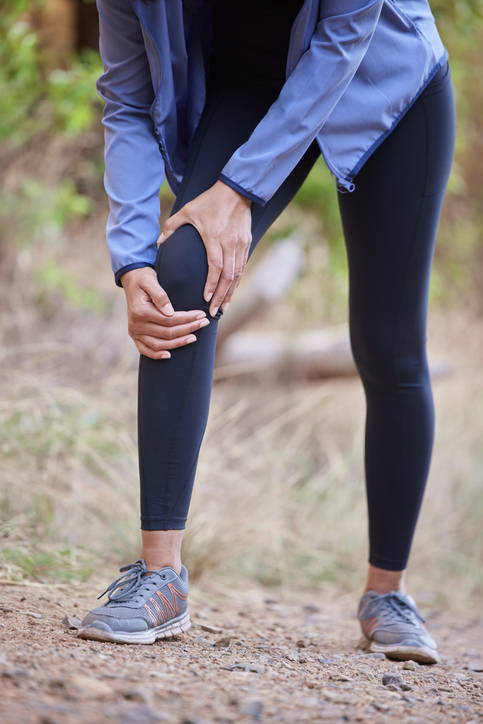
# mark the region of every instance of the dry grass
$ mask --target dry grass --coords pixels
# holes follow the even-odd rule
[[[358,380],[329,381],[321,384],[284,386],[267,376],[253,380],[248,378],[221,382],[215,386],[211,415],[203,451],[183,555],[193,576],[237,573],[269,584],[332,587],[348,592],[361,586],[366,556],[366,518],[362,470],[363,400]],[[45,370],[47,354],[58,358],[59,348],[21,351],[30,373],[9,365],[5,356],[0,379],[0,491],[2,527],[1,556],[3,576],[56,579],[84,576],[100,561],[118,563],[136,556],[139,545],[135,427],[135,370],[129,365],[105,379],[77,385],[34,372],[36,356]],[[483,589],[482,551],[483,475],[483,383],[476,364],[460,353],[456,355],[457,374],[435,383],[439,425],[432,473],[412,559],[412,589],[424,602],[472,609],[480,606]],[[452,339],[442,341],[441,348],[458,345],[472,325],[462,327],[462,315],[452,315]],[[439,335],[448,321],[434,315],[435,336]]]
[[[69,243],[12,254],[2,294],[3,351],[0,360],[0,576],[56,580],[86,577],[98,564],[114,566],[137,557],[139,544],[135,409],[136,389],[136,355],[125,334],[123,294],[113,286],[103,238],[104,210],[69,228]],[[266,375],[225,379],[215,385],[210,420],[202,453],[183,554],[193,577],[242,575],[271,585],[316,587],[356,593],[363,580],[367,550],[362,451],[363,444],[364,402],[359,380],[333,380],[318,384],[282,383]],[[438,426],[433,467],[411,562],[411,590],[424,602],[477,610],[483,595],[483,489],[483,374],[481,368],[483,333],[478,313],[461,305],[452,311],[432,311],[429,341],[434,352],[455,364],[455,375],[435,383]],[[323,326],[344,321],[346,280],[332,271],[319,222],[293,209],[279,220],[273,233],[305,224],[308,242],[306,270],[286,301],[252,323],[256,329]],[[104,308],[97,312],[75,307],[56,288],[39,291],[36,271],[45,260],[53,260],[82,289],[95,289],[102,298]]]

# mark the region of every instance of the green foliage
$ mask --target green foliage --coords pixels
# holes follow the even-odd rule
[[[91,311],[99,314],[107,310],[107,304],[97,290],[83,287],[70,275],[55,260],[51,259],[43,265],[35,275],[38,286],[38,300],[42,305],[45,311],[50,312],[56,311],[56,297],[60,295],[72,308]]]
[[[58,130],[73,134],[86,130],[92,125],[100,106],[100,101],[95,92],[95,80],[102,68],[98,54],[91,51],[84,53],[80,59],[74,59],[69,70],[56,70],[49,73],[44,69],[37,37],[26,20],[25,11],[41,5],[39,1],[32,3],[25,0],[15,0],[0,10],[0,141],[7,139],[18,144],[23,144],[39,131]]]
[[[97,114],[100,104],[100,100],[96,92],[96,80],[101,71],[99,55],[91,50],[87,50],[82,53],[81,58],[74,61],[68,70],[55,70],[49,74],[46,90],[46,94],[54,113],[54,125],[71,135],[75,135],[90,128]]]
[[[67,180],[53,188],[31,179],[27,179],[22,183],[18,192],[14,193],[3,192],[0,196],[0,217],[4,229],[8,229],[9,237],[13,237],[18,241],[27,246],[44,241],[49,242],[61,240],[63,230],[67,221],[74,217],[81,217],[87,215],[91,206],[91,200],[87,197],[78,193],[72,181]]]
[[[334,273],[345,272],[347,266],[342,227],[340,217],[335,183],[322,157],[321,156],[315,164],[308,177],[294,199],[295,203],[301,207],[321,215],[325,234],[330,248],[330,263]]]

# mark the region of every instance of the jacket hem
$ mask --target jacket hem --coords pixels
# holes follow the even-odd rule
[[[267,203],[265,200],[246,190],[228,177],[221,173],[217,179],[221,181],[251,201],[263,206]]]
[[[445,52],[440,60],[439,60],[418,92],[414,97],[395,119],[389,129],[378,138],[359,160],[356,165],[344,179],[338,179],[338,183],[347,189],[347,184],[351,183],[357,174],[368,159],[391,133],[394,129],[418,99],[440,69],[448,60],[448,53],[445,49]]]
[[[153,269],[155,268],[154,265],[148,262],[144,262],[140,262],[132,263],[121,268],[114,274],[115,280],[116,285],[122,288],[121,277],[127,272],[138,268],[149,267]]]

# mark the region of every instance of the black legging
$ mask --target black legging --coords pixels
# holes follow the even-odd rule
[[[455,126],[454,105],[449,69],[445,65],[355,177],[356,191],[338,195],[348,253],[350,281],[350,323],[352,347],[367,397],[366,470],[370,539],[370,563],[389,570],[402,570],[406,565],[428,473],[433,439],[433,404],[425,350],[427,302],[433,246],[453,153]],[[197,332],[197,342],[174,350],[170,360],[154,360],[141,356],[139,376],[139,443],[141,486],[141,525],[144,530],[181,529],[185,527],[200,446],[208,417],[218,319]],[[186,173],[172,213],[216,183],[221,170],[236,149],[245,141],[278,95],[273,91],[243,84],[227,84],[212,88],[191,148]],[[177,310],[209,309],[202,296],[207,274],[207,258],[201,237],[192,225],[181,226],[160,248],[156,262],[159,281]],[[252,205],[252,249],[299,189],[320,153],[315,142],[266,206]]]

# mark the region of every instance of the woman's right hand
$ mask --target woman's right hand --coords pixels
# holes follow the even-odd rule
[[[164,289],[160,286],[154,269],[147,267],[142,267],[125,273],[121,278],[121,282],[126,295],[128,318],[128,331],[140,353],[153,359],[168,359],[171,355],[169,350],[195,342],[196,338],[193,333],[210,323],[205,314],[202,310],[175,312]]]

